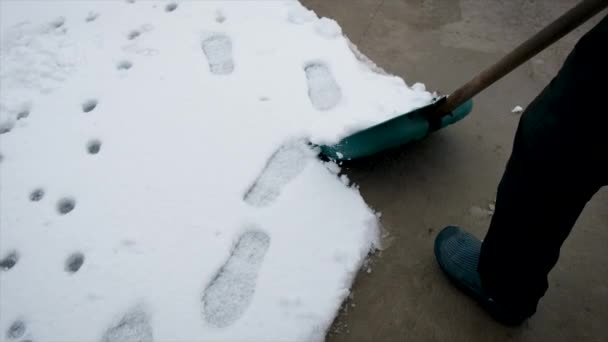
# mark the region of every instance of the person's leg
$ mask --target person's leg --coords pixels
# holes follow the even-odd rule
[[[482,244],[471,235],[455,227],[449,227],[440,233],[435,242],[435,253],[440,266],[455,283],[482,304],[494,317],[507,324],[518,324],[535,312],[537,303],[547,289],[547,275],[558,259],[560,248],[586,203],[597,190],[608,181],[608,106],[602,100],[603,84],[608,78],[608,54],[602,45],[608,40],[608,16],[581,39],[556,77],[530,105],[522,116],[516,135],[512,154],[499,187],[495,212],[489,231]]]
[[[606,184],[608,169],[608,105],[602,98],[608,76],[607,68],[608,55],[603,45],[608,41],[608,17],[581,39],[564,64],[558,75],[530,105],[522,116],[516,135],[512,154],[498,189],[496,208],[489,230],[482,244],[478,268],[483,286],[494,299],[505,304],[517,315],[529,318],[536,310],[536,305],[547,289],[547,275],[558,260],[560,248],[587,202],[602,185]]]

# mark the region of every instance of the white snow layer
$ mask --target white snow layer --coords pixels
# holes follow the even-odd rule
[[[334,142],[348,134],[430,102],[433,96],[422,87],[408,88],[402,79],[373,71],[376,67],[353,52],[336,21],[318,17],[295,1],[186,1],[180,3],[145,1],[1,1],[0,10],[0,340],[77,341],[309,341],[322,340],[367,253],[378,243],[378,220],[355,189],[339,178],[337,165],[319,162],[304,141]]]
[[[518,105],[516,105],[512,110],[511,112],[514,113],[518,114],[523,112],[524,108]]]

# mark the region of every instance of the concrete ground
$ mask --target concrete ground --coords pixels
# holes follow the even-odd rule
[[[386,247],[373,261],[370,272],[360,272],[353,289],[353,298],[346,303],[327,337],[328,341],[605,341],[608,327],[608,190],[603,188],[588,204],[562,249],[560,261],[550,275],[550,288],[540,304],[537,314],[520,328],[505,328],[494,322],[477,306],[448,283],[436,264],[432,251],[433,241],[439,229],[448,224],[463,225],[480,237],[484,235],[490,220],[489,205],[494,199],[497,185],[509,155],[519,115],[510,113],[515,105],[526,106],[554,75],[577,39],[589,28],[588,23],[475,98],[475,108],[468,118],[418,143],[349,167],[346,172],[360,187],[361,193],[369,205],[382,213],[382,222],[387,232]],[[578,1],[568,0],[303,0],[304,4],[321,15],[335,19],[360,50],[388,72],[401,76],[410,84],[420,80],[430,88],[447,94]]]

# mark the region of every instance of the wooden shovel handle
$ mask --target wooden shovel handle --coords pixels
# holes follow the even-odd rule
[[[608,6],[608,0],[583,0],[576,6],[548,25],[535,35],[520,45],[496,63],[481,72],[446,98],[446,100],[430,117],[439,118],[450,113],[457,107],[500,79],[525,62],[582,24]]]

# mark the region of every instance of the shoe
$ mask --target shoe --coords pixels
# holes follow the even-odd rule
[[[439,266],[451,281],[466,294],[472,298],[497,321],[508,326],[517,326],[522,324],[527,318],[520,315],[510,313],[506,308],[498,303],[487,294],[482,285],[480,276],[477,270],[481,246],[482,242],[471,234],[458,227],[452,226],[448,226],[441,231],[435,239],[434,252]]]

